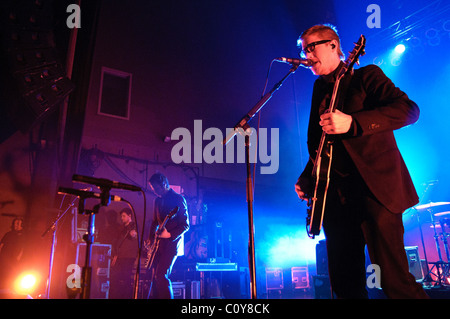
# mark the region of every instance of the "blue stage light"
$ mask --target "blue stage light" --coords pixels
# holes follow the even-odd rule
[[[406,48],[404,44],[399,44],[394,48],[396,49],[394,49],[397,54],[401,54],[405,52]]]

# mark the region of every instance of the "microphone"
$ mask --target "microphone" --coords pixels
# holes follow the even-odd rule
[[[276,61],[281,62],[287,63],[295,65],[301,65],[305,67],[309,67],[313,64],[311,60],[307,59],[288,58],[285,57],[275,58]]]
[[[12,213],[2,213],[1,216],[14,217],[20,217],[22,216]]]
[[[80,190],[69,188],[59,187],[58,194],[67,194],[76,196],[82,198],[98,198],[102,199],[102,195],[101,193],[97,193],[85,190],[84,189]],[[122,198],[118,196],[114,195],[108,195],[109,199],[112,201],[122,201]],[[86,188],[89,189],[93,189],[91,188]]]
[[[95,185],[100,187],[111,188],[115,188],[127,190],[132,191],[141,191],[141,188],[137,186],[123,183],[102,178],[97,178],[75,174],[72,178],[73,181],[89,184]]]
[[[120,197],[115,195],[110,195],[110,200],[113,201],[123,201],[123,198]]]

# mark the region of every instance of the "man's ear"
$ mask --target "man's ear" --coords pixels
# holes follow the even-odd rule
[[[335,40],[337,39],[333,39],[330,44],[330,45],[332,49],[336,49],[338,44],[339,43]]]

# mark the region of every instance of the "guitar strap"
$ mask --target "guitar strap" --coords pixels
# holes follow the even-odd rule
[[[344,105],[349,86],[351,81],[353,77],[353,69],[347,72],[340,81],[338,90],[337,94],[336,105],[336,109],[337,109],[345,113],[344,109],[345,105]],[[334,81],[327,83],[326,93],[319,106],[319,116],[328,110],[330,105],[331,100],[331,96],[336,82]],[[332,136],[329,135],[328,138],[330,139]]]
[[[337,104],[336,108],[343,112],[343,105],[348,89],[350,83],[353,76],[353,68],[350,72],[350,69],[343,77],[340,82],[339,87],[337,94]],[[320,115],[327,111],[330,105],[331,100],[331,96],[336,82],[334,81],[327,83],[326,93],[320,104],[319,109],[319,115]]]
[[[345,107],[344,103],[345,101],[350,83],[353,77],[353,69],[347,71],[347,72],[341,80],[340,85],[338,92],[337,107],[335,108],[345,113],[344,107]]]
[[[331,100],[331,95],[333,90],[334,84],[334,82],[329,82],[331,83],[327,83],[327,88],[326,93],[319,106],[319,111],[318,109],[319,115],[319,116],[326,112],[329,107]]]

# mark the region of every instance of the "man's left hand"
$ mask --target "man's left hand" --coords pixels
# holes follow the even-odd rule
[[[164,228],[160,231],[158,231],[158,237],[162,238],[166,238],[166,239],[171,237],[171,234],[165,229],[167,228]]]

